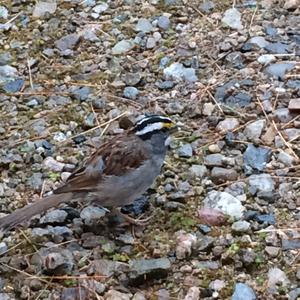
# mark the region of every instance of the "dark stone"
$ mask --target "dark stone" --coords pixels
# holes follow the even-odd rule
[[[252,43],[247,42],[247,43],[244,44],[240,50],[242,54],[243,53],[249,52],[255,50],[256,46]]]
[[[269,161],[271,156],[272,150],[270,149],[265,148],[261,147],[257,147],[252,144],[249,144],[243,156],[244,158],[244,172],[247,174],[251,174],[252,170],[263,171],[266,165]]]
[[[259,222],[260,223],[267,225],[274,225],[276,224],[276,220],[273,214],[263,214],[255,216],[255,220]]]
[[[85,101],[89,98],[89,94],[90,95],[92,91],[90,87],[78,87],[80,88],[75,88],[72,92],[72,96],[76,99],[81,101]]]
[[[157,83],[157,87],[161,90],[166,90],[171,89],[175,86],[175,82],[171,81],[165,81]]]
[[[300,80],[288,80],[286,84],[287,86],[288,87],[292,89],[300,90]]]
[[[224,140],[227,146],[233,146],[235,145],[234,138],[235,140],[235,135],[231,132],[227,132],[224,138]]]
[[[166,277],[168,273],[171,268],[171,261],[167,258],[160,258],[156,259],[141,259],[131,260],[129,263],[130,271],[129,275],[130,285],[139,285],[147,282],[152,279],[160,279]]]
[[[273,27],[273,26],[269,24],[265,29],[266,34],[270,36],[274,36],[277,35],[277,29]]]
[[[269,53],[280,54],[286,54],[290,52],[290,47],[289,45],[278,42],[274,43],[270,43],[263,48],[269,52]]]
[[[257,211],[249,210],[245,212],[244,215],[244,219],[248,221],[250,220],[254,220],[258,215],[258,212]]]
[[[252,100],[252,96],[249,95],[249,94],[242,92],[240,92],[235,95],[229,96],[229,97],[225,99],[224,103],[229,106],[237,106],[244,107],[248,105],[249,105]]]
[[[198,229],[204,234],[208,234],[212,230],[211,227],[205,224],[201,224],[197,225]]]
[[[80,144],[86,141],[86,137],[83,135],[79,135],[75,137],[74,136],[73,140],[75,143],[76,144]]]
[[[149,202],[146,196],[142,196],[134,201],[132,204],[122,207],[122,212],[128,214],[132,214],[136,216],[140,215],[145,212],[148,208],[149,206]]]
[[[275,77],[280,80],[284,80],[284,77],[287,72],[291,70],[295,67],[295,63],[291,62],[290,63],[286,62],[288,63],[277,63],[269,65],[269,66],[265,69],[267,73]]]
[[[236,80],[231,80],[222,86],[216,88],[215,97],[217,101],[225,103],[226,105],[233,106],[237,106],[244,107],[248,105],[249,105],[252,100],[252,96],[249,95],[243,91],[238,90],[238,85],[242,85]]]
[[[50,150],[55,146],[53,145],[46,140],[42,140],[42,147],[47,150]]]
[[[25,81],[23,79],[19,78],[5,83],[3,87],[3,90],[8,93],[14,93],[19,92],[22,88],[24,84]]]
[[[225,59],[229,66],[232,66],[233,68],[240,69],[244,68],[244,60],[240,52],[230,52],[225,58]]]
[[[299,238],[297,239],[282,239],[282,249],[285,250],[291,250],[300,249],[300,240]]]

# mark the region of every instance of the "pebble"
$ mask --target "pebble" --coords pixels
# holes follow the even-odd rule
[[[123,41],[119,41],[112,49],[112,54],[115,55],[119,55],[127,52],[133,48],[134,44],[132,40],[121,40]]]
[[[194,234],[188,233],[187,233],[183,230],[181,230],[175,233],[176,239],[176,250],[175,248],[176,257],[177,259],[182,260],[188,257],[192,254],[192,249],[196,246],[197,238]]]
[[[271,75],[275,77],[280,80],[284,80],[284,78],[286,73],[291,70],[295,67],[295,63],[291,62],[289,63],[285,62],[287,63],[278,63],[269,65],[266,69],[266,72]]]
[[[283,238],[282,241],[282,250],[296,250],[300,249],[300,240],[299,238],[291,239],[287,239]]]
[[[193,150],[191,144],[185,144],[181,146],[177,151],[177,152],[179,156],[179,157],[188,158],[192,157],[193,155]]]
[[[7,251],[8,249],[8,247],[6,243],[4,242],[0,242],[0,255],[1,255]]]
[[[3,66],[8,64],[11,63],[12,59],[13,59],[12,55],[8,52],[1,52],[0,55],[0,66]]]
[[[300,98],[295,98],[297,99],[292,99],[290,100],[288,108],[290,112],[295,113],[299,113],[300,111]]]
[[[268,273],[268,280],[267,284],[270,291],[272,292],[276,292],[278,286],[287,287],[290,283],[289,279],[288,279],[286,274],[280,269],[275,267],[275,268],[270,269]]]
[[[104,298],[106,300],[128,300],[132,299],[132,294],[124,293],[114,290],[109,290],[109,291],[105,293]]]
[[[189,168],[189,172],[192,176],[193,177],[197,177],[201,179],[205,177],[208,173],[208,171],[206,167],[207,166],[201,165],[193,165]]]
[[[62,132],[56,132],[53,137],[53,141],[54,140],[58,142],[62,142],[66,140],[67,139],[66,135]]]
[[[12,79],[9,77],[15,78],[17,77],[17,73],[18,73],[17,69],[8,65],[2,65],[4,66],[0,66],[0,82],[2,81],[6,82],[7,81]]]
[[[271,157],[272,150],[268,148],[258,147],[254,146],[253,144],[249,144],[246,150],[243,155],[244,159],[244,165],[245,173],[247,174],[251,174],[253,169],[254,170],[263,171],[269,161]]]
[[[141,283],[148,282],[148,280],[154,279],[158,279],[166,277],[168,273],[171,269],[171,263],[169,259],[167,258],[158,258],[156,259],[138,259],[130,260],[129,263],[130,272],[129,275],[129,279],[132,284],[137,283],[135,284]]]
[[[140,19],[139,19],[137,24],[136,27],[136,31],[146,33],[151,32],[153,29],[153,27],[149,20],[142,18]]]
[[[211,172],[211,177],[213,182],[217,183],[217,184],[226,182],[227,181],[233,181],[237,180],[238,176],[238,174],[233,168],[229,169],[218,167],[214,167]]]
[[[77,87],[71,91],[73,97],[78,100],[80,101],[84,101],[88,100],[92,91],[90,87]]]
[[[50,224],[61,223],[65,222],[66,219],[68,215],[64,210],[55,209],[55,210],[49,212],[44,216],[40,219],[40,223],[43,224]]]
[[[288,54],[290,51],[290,45],[285,44],[280,42],[276,42],[274,43],[267,43],[269,44],[265,46],[264,49],[268,51],[267,52],[275,54]]]
[[[276,61],[276,57],[274,55],[270,54],[265,54],[260,56],[259,56],[257,60],[260,64],[267,65],[271,63],[272,62]]]
[[[242,205],[240,200],[226,192],[210,191],[212,192],[209,192],[204,200],[204,207],[207,208],[219,209],[220,210],[225,214],[229,215],[231,217],[236,219],[240,219],[241,218],[243,214],[244,208]]]
[[[295,160],[295,158],[289,154],[285,152],[281,151],[280,152],[278,155],[278,161],[283,163],[285,166],[290,167],[294,164]]]
[[[209,102],[210,103],[204,103],[203,107],[202,114],[206,116],[211,116],[215,108],[215,105]]]
[[[245,127],[244,133],[247,138],[251,141],[257,139],[261,136],[263,128],[265,127],[266,121],[264,120],[258,120],[252,123],[251,123]]]
[[[35,6],[33,10],[33,17],[36,18],[40,18],[44,17],[46,13],[53,14],[54,14],[57,8],[57,6],[56,2],[50,2],[42,1],[38,1],[35,5]]]
[[[231,300],[253,300],[257,299],[255,294],[252,288],[246,284],[244,283],[236,283],[234,288],[234,292],[231,298]]]
[[[170,26],[170,19],[168,17],[164,16],[160,16],[158,19],[158,23],[157,24],[159,28],[164,30],[168,30]]]
[[[289,293],[289,298],[287,299],[292,300],[298,300],[300,295],[300,288],[298,288],[291,290]]]
[[[125,98],[131,99],[134,100],[138,97],[139,94],[139,90],[135,87],[129,86],[131,87],[125,87],[123,94]]]
[[[227,161],[225,156],[221,154],[217,153],[215,154],[210,154],[204,157],[204,164],[207,166],[211,166],[211,167],[215,166],[222,167],[226,162]]]
[[[223,280],[216,279],[216,280],[210,282],[209,287],[211,289],[215,291],[219,291],[223,289],[226,285],[225,281]]]
[[[6,7],[2,6],[0,6],[0,19],[3,18],[3,19],[7,19],[8,17],[8,11]]]
[[[99,207],[91,206],[87,206],[82,210],[80,214],[80,218],[84,220],[85,224],[90,225],[98,221],[103,217],[105,216],[106,212],[107,211]]]
[[[213,10],[215,6],[215,3],[211,1],[203,1],[205,2],[201,3],[199,7],[200,7],[201,11],[208,13],[209,12]]]
[[[273,214],[260,214],[262,215],[258,215],[255,217],[255,221],[256,220],[260,223],[262,223],[266,225],[274,225],[276,224],[276,220]]]
[[[279,108],[274,111],[273,114],[276,119],[282,123],[286,123],[290,122],[293,118],[293,117],[290,113],[289,109],[287,108]]]
[[[250,223],[246,221],[241,220],[241,221],[234,222],[231,227],[234,232],[239,233],[243,233],[248,231],[250,227]]]
[[[190,287],[185,297],[184,296],[184,300],[199,300],[200,298],[200,291],[199,287],[193,286],[194,287]]]
[[[181,102],[177,101],[171,101],[173,102],[169,102],[166,107],[166,112],[171,115],[172,114],[177,114],[175,113],[181,114],[184,110],[184,106],[179,103]]]
[[[210,153],[215,153],[213,154],[217,153],[220,153],[221,151],[221,150],[218,144],[211,144],[213,145],[209,145],[208,148],[208,149]]]
[[[267,46],[270,43],[266,41],[264,37],[260,36],[254,36],[256,37],[252,37],[249,41],[248,43],[257,45],[258,47],[263,48]]]
[[[194,82],[198,80],[197,75],[196,77],[195,69],[191,68],[187,68],[183,66],[183,64],[177,62],[172,64],[171,65],[163,70],[164,76],[166,80],[172,80],[181,81]]]
[[[65,165],[66,164],[57,161],[52,157],[46,157],[44,161],[43,160],[43,165],[45,168],[50,170],[54,172],[61,172],[63,169]]]
[[[3,90],[8,93],[15,93],[20,91],[23,87],[25,82],[24,80],[20,78],[17,78],[6,82],[3,86]]]
[[[102,3],[93,7],[93,11],[97,14],[100,14],[106,11],[109,7],[107,3]]]
[[[225,133],[229,131],[231,131],[237,128],[239,125],[240,124],[238,119],[234,118],[226,118],[226,119],[220,122],[219,123],[217,126],[217,130]]]
[[[86,128],[93,128],[95,126],[96,122],[96,118],[95,113],[91,113],[87,114],[84,118],[83,122],[83,126]]]
[[[226,24],[228,26],[233,29],[238,29],[238,30],[243,28],[241,21],[241,14],[236,8],[232,8],[225,11],[224,16],[222,19],[222,22]]]
[[[139,73],[126,73],[124,79],[125,82],[127,86],[135,86],[139,84],[142,79],[142,75]]]
[[[252,195],[258,192],[270,192],[274,191],[275,185],[275,183],[270,174],[259,174],[257,175],[251,175],[249,178],[249,189]]]
[[[80,39],[80,37],[78,34],[74,33],[72,34],[70,34],[63,37],[57,41],[56,40],[55,45],[59,50],[63,51],[62,52],[67,50],[71,50],[76,46]]]
[[[266,246],[265,249],[265,251],[269,256],[275,258],[273,257],[277,257],[280,251],[280,248],[278,247],[270,246]]]
[[[167,80],[168,81],[164,81],[157,84],[157,85],[160,90],[165,90],[172,89],[175,85],[175,83],[173,81]]]
[[[156,46],[156,42],[155,38],[151,37],[150,36],[147,40],[146,47],[148,49],[152,49]]]

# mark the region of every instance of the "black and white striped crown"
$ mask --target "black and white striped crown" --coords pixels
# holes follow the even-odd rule
[[[174,124],[170,118],[164,116],[158,115],[149,115],[151,116],[146,116],[136,122],[134,129],[136,134],[137,135],[141,137],[150,135],[153,133],[160,131],[165,131],[169,129],[174,126]]]

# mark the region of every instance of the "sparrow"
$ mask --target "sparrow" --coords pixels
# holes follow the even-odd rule
[[[102,145],[77,169],[72,173],[63,185],[54,190],[52,195],[45,197],[14,212],[9,215],[0,218],[0,229],[5,230],[11,229],[24,222],[29,220],[34,216],[45,212],[49,209],[57,206],[61,204],[76,201],[83,203],[90,203],[99,206],[109,208],[116,213],[120,213],[120,207],[130,204],[144,193],[153,183],[155,179],[160,173],[168,147],[169,135],[176,127],[174,122],[168,117],[160,115],[149,115],[143,117],[135,123],[133,127],[114,137]],[[135,220],[128,216],[127,220]]]

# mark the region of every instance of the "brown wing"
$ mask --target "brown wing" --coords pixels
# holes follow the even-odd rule
[[[83,166],[74,171],[68,179],[66,184],[54,191],[54,193],[78,192],[85,191],[95,191],[100,181],[103,180],[103,177],[113,175],[120,176],[135,168],[138,168],[149,156],[144,144],[141,139],[134,135],[126,135],[122,136],[118,136],[104,144],[92,154],[90,158],[85,162]]]

